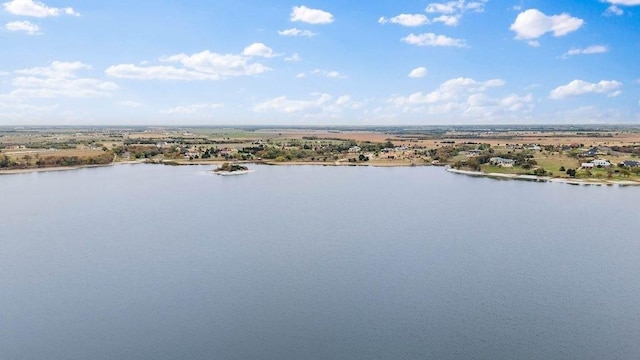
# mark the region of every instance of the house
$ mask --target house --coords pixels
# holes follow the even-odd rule
[[[482,150],[474,149],[476,150],[470,150],[466,152],[466,156],[470,157],[477,156],[481,155],[482,154]]]
[[[531,144],[526,147],[527,150],[541,151],[541,147],[539,145],[535,144]]]
[[[583,163],[581,164],[581,168],[586,169],[590,169],[594,168],[594,164],[590,162],[586,162],[588,163]]]
[[[595,159],[590,162],[593,164],[597,167],[610,167],[611,165],[611,163],[604,159]]]
[[[233,153],[233,150],[229,148],[224,148],[219,151],[219,155],[224,157],[229,156]]]
[[[512,159],[507,159],[499,157],[494,157],[490,158],[490,163],[493,165],[503,167],[513,167],[515,163],[516,162]]]
[[[357,146],[353,146],[348,149],[349,154],[350,153],[359,153],[361,151],[361,147]]]
[[[581,154],[578,155],[581,157],[593,157],[597,155],[598,153],[598,149],[595,147],[594,147],[585,152]]]
[[[632,160],[626,160],[622,162],[621,165],[625,167],[640,167],[640,161]]]

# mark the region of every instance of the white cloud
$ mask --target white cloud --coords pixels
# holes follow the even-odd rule
[[[23,75],[30,75],[54,78],[71,78],[76,77],[76,71],[91,69],[91,66],[77,61],[75,62],[71,62],[53,61],[49,66],[24,69],[15,71],[15,73]]]
[[[245,55],[227,54],[217,54],[207,50],[193,55],[179,54],[161,58],[160,62],[176,64],[180,66],[168,65],[140,66],[132,64],[120,64],[109,67],[105,72],[110,76],[120,78],[138,79],[185,80],[217,80],[231,77],[256,75],[272,70],[261,63],[252,62],[251,57]],[[269,54],[269,47],[256,46],[254,44],[244,49],[247,53],[255,55],[259,53],[263,55]]]
[[[456,78],[443,82],[438,89],[428,93],[417,92],[405,97],[401,96],[393,98],[391,102],[397,106],[415,105],[424,104],[431,104],[456,99],[463,95],[473,93],[483,92],[489,88],[504,86],[504,81],[500,79],[493,79],[483,82],[479,82],[470,78]]]
[[[442,15],[433,19],[434,22],[441,22],[448,26],[457,26],[461,17],[460,15]]]
[[[408,27],[415,27],[424,25],[429,24],[429,19],[425,15],[421,14],[401,14],[391,18],[380,17],[378,21],[379,24],[392,23],[397,24]]]
[[[418,113],[430,115],[436,115],[454,118],[462,117],[487,119],[494,118],[514,113],[521,114],[533,108],[533,94],[522,95],[512,94],[501,97],[490,97],[487,92],[491,89],[502,87],[506,84],[502,79],[494,79],[482,82],[469,78],[456,78],[444,82],[437,89],[427,93],[418,92],[405,96],[398,96],[391,98],[387,101],[391,106],[402,109],[404,113]]]
[[[422,78],[427,76],[428,72],[426,68],[424,67],[420,67],[413,69],[408,76],[412,78]]]
[[[586,48],[582,49],[575,48],[571,49],[564,54],[563,54],[562,58],[567,58],[571,56],[578,55],[582,55],[597,54],[604,53],[608,52],[608,48],[606,46],[602,45],[591,45]]]
[[[40,29],[39,26],[28,21],[13,21],[15,22],[10,22],[5,25],[5,28],[9,31],[23,31],[30,35],[35,35],[40,33]]]
[[[464,40],[451,38],[443,35],[437,35],[433,33],[427,33],[416,35],[412,33],[401,40],[409,44],[419,46],[441,46],[462,47],[466,47],[466,44]]]
[[[597,83],[591,83],[581,80],[574,80],[566,85],[559,86],[551,91],[549,97],[552,99],[562,99],[571,96],[575,96],[590,93],[605,93],[611,97],[618,95],[622,93],[618,90],[622,85],[622,83],[614,80],[603,80]]]
[[[195,104],[183,106],[178,106],[168,109],[159,111],[162,113],[173,114],[190,115],[203,112],[209,111],[223,107],[223,104],[215,103],[205,103],[201,104]]]
[[[331,13],[318,9],[312,9],[305,6],[294,6],[290,15],[290,20],[293,22],[303,22],[311,24],[328,24],[334,22],[333,16]]]
[[[154,79],[161,80],[218,80],[222,78],[221,74],[211,73],[207,73],[189,70],[182,68],[177,68],[173,66],[163,66],[159,65],[155,66],[139,66],[132,64],[119,64],[110,67],[104,71],[106,74],[112,77],[129,79],[150,80]]]
[[[242,55],[252,57],[261,57],[270,58],[276,56],[271,48],[262,43],[253,43],[245,48],[242,53]]]
[[[610,16],[614,15],[616,16],[620,16],[624,14],[624,11],[620,8],[615,5],[612,5],[608,7],[605,12],[604,15]]]
[[[624,10],[618,6],[636,6],[640,5],[640,0],[603,0],[611,5],[607,9],[603,15],[611,16],[613,15],[620,16],[624,14]]]
[[[430,13],[454,13],[456,10],[458,6],[458,1],[449,1],[451,2],[443,3],[432,3],[427,6],[425,10],[425,12]]]
[[[298,73],[296,76],[296,78],[302,78],[306,77],[306,74],[304,73]]]
[[[50,7],[41,2],[30,0],[12,0],[3,4],[3,6],[7,12],[16,15],[38,17],[40,18],[52,16],[58,16],[63,13],[68,15],[79,16],[77,12],[70,7],[64,8],[58,8]]]
[[[440,3],[429,3],[425,9],[425,12],[432,14],[441,14],[432,20],[435,22],[440,22],[448,26],[457,26],[464,13],[469,12],[469,11],[479,13],[484,11],[487,0],[473,1],[458,0],[456,1],[452,1]]]
[[[295,53],[290,56],[285,58],[284,60],[290,62],[297,62],[302,60],[299,54],[297,53]]]
[[[15,71],[18,76],[12,79],[11,83],[14,88],[8,96],[16,98],[53,98],[60,97],[79,98],[100,97],[111,96],[118,87],[113,83],[91,78],[78,78],[76,72],[80,70],[90,69],[90,66],[79,62],[65,62],[55,61],[46,67],[37,67]]]
[[[566,35],[579,29],[584,24],[584,20],[569,15],[565,13],[558,15],[548,16],[536,9],[529,9],[517,15],[516,21],[509,28],[516,33],[516,39],[525,40],[536,39],[549,32],[553,33],[553,36],[557,37]]]
[[[287,113],[292,113],[308,111],[312,109],[320,110],[323,104],[324,104],[332,97],[327,94],[322,94],[315,99],[309,100],[293,100],[289,99],[285,96],[278,97],[270,100],[265,101],[254,106],[253,110],[257,112],[268,111],[270,110]]]
[[[605,0],[609,3],[615,5],[631,6],[635,6],[640,5],[640,0]]]
[[[284,36],[292,36],[311,37],[316,35],[318,34],[309,30],[303,30],[296,28],[292,28],[286,30],[278,31],[278,34]]]
[[[313,69],[313,74],[324,76],[330,78],[346,78],[346,76],[338,71],[332,70],[327,70],[315,69],[314,71]]]
[[[307,100],[298,100],[290,99],[286,96],[282,96],[259,103],[253,107],[253,111],[258,112],[264,112],[273,111],[291,114],[296,113],[305,113],[308,115],[325,113],[339,113],[349,109],[359,109],[366,103],[363,101],[355,101],[348,95],[343,95],[334,100],[334,97],[325,93],[312,94],[312,98]]]

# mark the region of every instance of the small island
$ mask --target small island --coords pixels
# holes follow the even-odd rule
[[[252,171],[248,167],[238,164],[234,164],[227,162],[225,162],[217,168],[212,171],[219,175],[235,175],[246,174]]]

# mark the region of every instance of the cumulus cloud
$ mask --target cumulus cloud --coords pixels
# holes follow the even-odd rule
[[[624,12],[622,9],[615,5],[610,5],[605,11],[604,15],[608,16],[612,16],[614,15],[616,16],[620,16],[624,14]]]
[[[377,23],[383,24],[390,23],[397,24],[408,27],[415,27],[424,25],[429,24],[429,19],[425,15],[421,14],[401,14],[391,18],[380,17]]]
[[[258,112],[264,112],[273,111],[291,114],[296,113],[318,114],[319,113],[339,113],[349,109],[358,109],[365,105],[363,101],[355,101],[348,95],[339,96],[336,100],[332,95],[325,93],[316,93],[309,99],[304,100],[296,99],[290,99],[285,96],[277,97],[257,104],[253,107],[253,111]]]
[[[346,78],[346,76],[338,71],[334,70],[326,70],[316,69],[312,71],[313,74],[330,78]]]
[[[624,85],[620,82],[613,80],[602,80],[597,83],[591,83],[581,80],[574,80],[569,83],[556,88],[551,91],[549,97],[556,100],[565,98],[567,97],[580,95],[590,93],[602,93],[606,94],[610,97],[614,97],[620,95],[622,92],[618,89]]]
[[[449,26],[457,26],[464,13],[469,12],[469,11],[479,13],[484,11],[487,0],[473,1],[458,0],[456,1],[452,1],[440,3],[429,3],[425,9],[425,12],[432,14],[441,14],[434,18],[433,21],[442,23]]]
[[[311,37],[316,35],[318,34],[309,30],[303,30],[296,28],[292,28],[286,30],[278,31],[278,34],[284,36],[292,36]]]
[[[160,58],[161,62],[169,65],[147,65],[141,66],[133,64],[119,64],[110,67],[105,71],[107,75],[118,78],[123,78],[149,80],[153,79],[168,80],[218,80],[230,77],[249,76],[260,74],[271,70],[268,66],[252,61],[252,57],[257,56],[264,57],[275,56],[270,48],[260,43],[256,43],[245,48],[242,54],[218,54],[207,50],[202,52],[189,55],[183,53]]]
[[[426,68],[424,67],[420,67],[413,69],[408,76],[412,78],[422,78],[427,76],[428,72]]]
[[[640,5],[640,0],[603,0],[611,5],[605,11],[604,15],[609,16],[620,16],[624,14],[624,10],[618,6],[635,6]]]
[[[331,13],[318,9],[312,9],[305,6],[294,6],[291,12],[290,17],[291,22],[303,22],[311,24],[328,24],[334,22],[333,16]]]
[[[451,38],[443,35],[437,35],[433,33],[425,33],[417,35],[412,33],[407,36],[401,40],[409,44],[419,46],[438,46],[461,47],[466,47],[466,44],[464,40]]]
[[[396,108],[401,108],[403,112],[408,113],[414,112],[435,115],[480,118],[486,119],[492,117],[516,112],[520,113],[531,110],[533,106],[533,94],[522,95],[512,94],[502,97],[493,97],[488,94],[490,89],[503,87],[506,83],[500,79],[493,79],[485,81],[479,81],[469,78],[455,78],[444,82],[436,89],[430,92],[416,92],[407,96],[398,96],[388,99],[387,103]]]
[[[242,55],[250,57],[261,57],[270,58],[276,56],[271,48],[262,43],[253,43],[245,48],[242,53]]]
[[[635,6],[640,5],[640,0],[607,0],[605,1],[613,5],[633,6]]]
[[[299,54],[297,53],[295,53],[290,56],[285,58],[284,60],[290,62],[297,62],[302,60]]]
[[[430,104],[457,99],[466,94],[483,92],[489,88],[504,86],[504,81],[500,79],[492,79],[484,82],[480,82],[470,78],[456,78],[443,82],[438,89],[428,93],[418,92],[412,94],[408,96],[401,96],[391,99],[391,102],[397,106],[415,105],[424,104]]]
[[[159,111],[162,113],[170,114],[187,115],[191,115],[216,109],[223,107],[223,104],[217,103],[204,103],[200,104],[195,104],[183,106],[178,106],[164,110]]]
[[[500,79],[493,79],[485,81],[479,81],[469,78],[456,78],[445,81],[436,89],[430,92],[416,92],[407,96],[398,96],[388,99],[386,103],[395,108],[399,108],[406,113],[418,113],[432,115],[452,116],[470,118],[477,118],[486,120],[492,117],[516,113],[520,114],[533,108],[533,94],[524,95],[512,94],[501,97],[493,97],[488,94],[490,89],[503,87],[505,83]]]
[[[457,26],[461,17],[460,15],[442,15],[433,19],[434,22],[440,22],[446,25],[451,26]]]
[[[40,29],[39,26],[32,23],[28,21],[13,21],[15,22],[10,22],[5,25],[5,28],[9,31],[15,31],[13,32],[21,31],[25,32],[30,35],[35,35],[40,33]]]
[[[579,29],[584,24],[584,20],[565,13],[558,15],[548,16],[536,9],[529,9],[517,15],[516,21],[509,28],[516,33],[516,39],[523,40],[529,40],[536,39],[547,33],[551,33],[556,37],[564,36]]]
[[[608,47],[607,47],[603,45],[592,45],[583,49],[575,48],[571,49],[565,53],[562,57],[565,58],[576,55],[582,55],[599,54],[608,52]]]
[[[54,61],[49,66],[43,67],[37,67],[19,70],[14,73],[19,75],[12,79],[11,83],[14,88],[8,96],[18,98],[51,98],[60,97],[79,98],[100,97],[111,96],[118,87],[113,83],[91,78],[78,78],[77,71],[90,69],[90,66],[79,62],[68,62]]]
[[[60,8],[50,7],[41,2],[30,0],[12,0],[3,4],[4,9],[8,12],[15,15],[38,17],[40,18],[52,16],[58,16],[62,14],[77,16],[80,14],[70,7],[64,8]]]

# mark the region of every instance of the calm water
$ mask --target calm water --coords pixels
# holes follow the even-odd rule
[[[640,351],[640,188],[574,186],[472,178],[444,172],[441,168],[257,167],[253,174],[224,178],[206,172],[210,167],[168,167],[148,165],[122,166],[63,172],[0,176],[0,360],[174,359],[639,359]]]

